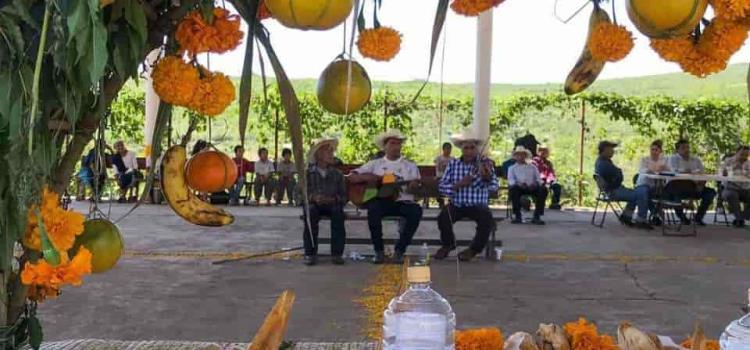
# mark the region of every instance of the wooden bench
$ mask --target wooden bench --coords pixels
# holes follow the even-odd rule
[[[497,227],[497,223],[501,222],[505,219],[501,217],[494,217],[495,224],[491,231],[489,239],[485,249],[485,258],[489,260],[497,259],[495,247],[502,247],[502,240],[497,240],[496,235]],[[426,243],[429,246],[441,246],[443,242],[439,239],[413,238],[411,246],[420,246]],[[349,221],[360,222],[367,221],[367,216],[362,214],[358,209],[356,212],[345,212],[345,221]],[[373,241],[369,238],[356,238],[346,237],[345,244],[362,245],[371,245]],[[457,239],[456,244],[458,247],[471,245],[472,240],[464,239]],[[403,218],[395,216],[388,216],[383,218],[383,221],[394,222],[399,222]],[[331,244],[331,237],[323,237],[319,236],[318,244]],[[437,217],[429,216],[430,217],[423,216],[420,222],[437,222]],[[385,244],[393,245],[399,240],[396,238],[385,238],[384,236],[383,240]],[[321,216],[321,221],[330,221],[330,216]],[[461,222],[474,222],[468,218],[458,221]],[[305,217],[301,214],[300,220],[304,221]]]

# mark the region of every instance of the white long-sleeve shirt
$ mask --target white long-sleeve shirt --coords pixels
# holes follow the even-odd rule
[[[127,169],[128,170],[124,173],[130,173],[138,169],[138,165],[136,155],[135,153],[131,151],[127,151],[125,156],[121,156],[124,164]],[[113,163],[112,167],[114,171],[115,174],[120,174],[120,173],[115,165]]]
[[[702,162],[699,158],[691,156],[687,159],[684,158],[678,154],[675,154],[668,158],[668,163],[673,170],[678,173],[704,173],[705,169]]]
[[[541,178],[537,167],[532,164],[527,163],[521,164],[516,163],[516,164],[511,166],[508,170],[508,182],[509,186],[524,185],[531,186],[536,185],[540,185],[543,183]]]
[[[639,175],[636,186],[646,185],[650,187],[654,186],[656,184],[655,180],[647,178],[644,174],[657,174],[661,172],[671,172],[673,171],[666,158],[661,155],[658,160],[654,160],[649,156],[642,158],[640,162],[639,171]]]

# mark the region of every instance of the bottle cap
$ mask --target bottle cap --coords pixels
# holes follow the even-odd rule
[[[413,267],[408,267],[407,272],[407,279],[409,283],[429,283],[431,278],[429,266],[411,266]]]

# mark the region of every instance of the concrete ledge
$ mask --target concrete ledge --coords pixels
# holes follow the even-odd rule
[[[122,341],[91,339],[78,339],[73,340],[43,343],[41,349],[44,350],[243,350],[247,349],[249,344],[245,343],[222,343],[200,342],[170,341]],[[294,348],[296,350],[377,350],[377,343],[297,343]]]

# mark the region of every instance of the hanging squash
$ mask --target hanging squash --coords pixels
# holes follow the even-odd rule
[[[105,272],[111,269],[116,265],[122,254],[124,244],[121,234],[116,225],[109,221],[104,219],[98,218],[84,222],[84,230],[82,234],[76,238],[74,247],[72,248],[70,256],[75,256],[82,245],[92,253],[92,272],[97,273]]]
[[[323,72],[318,80],[317,93],[319,104],[326,110],[334,114],[345,115],[354,113],[362,109],[370,100],[372,89],[371,81],[364,68],[357,62],[344,59],[337,59],[328,66]],[[349,63],[351,63],[351,84],[349,84]]]
[[[708,4],[708,0],[628,0],[626,4],[629,17],[641,33],[651,38],[662,39],[683,36],[688,34],[695,29],[707,9]]]
[[[285,26],[296,29],[309,30],[327,30],[337,26],[347,19],[352,10],[354,4],[354,0],[265,0],[265,4],[275,19],[276,19]]]
[[[238,176],[237,168],[233,160],[225,154],[214,150],[208,150],[199,153],[191,158],[187,163],[185,167],[186,181],[189,187],[197,191],[207,193],[213,193],[225,190],[234,184]]]

